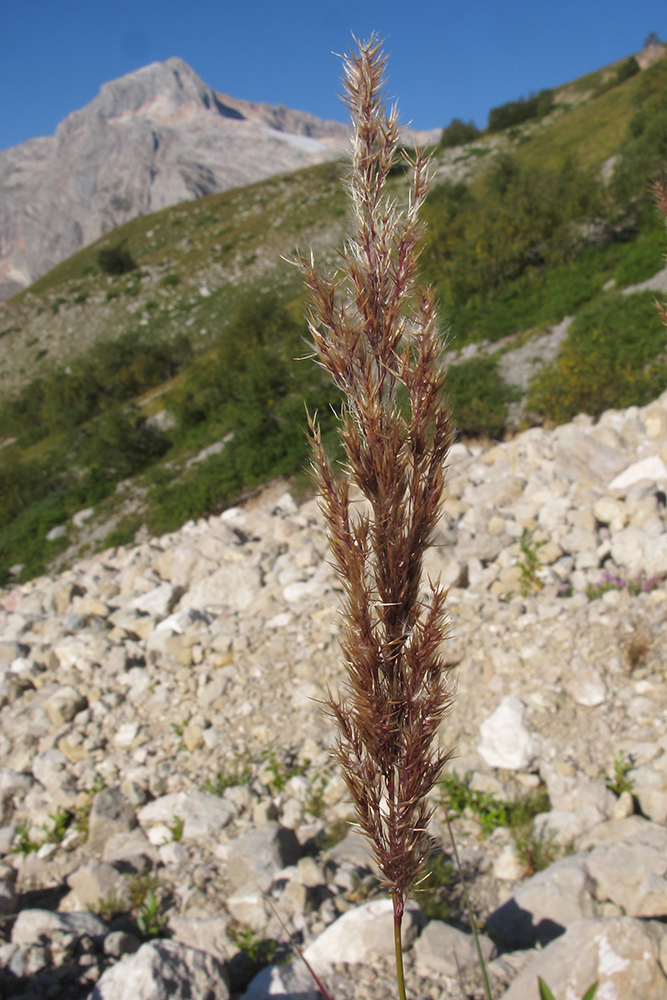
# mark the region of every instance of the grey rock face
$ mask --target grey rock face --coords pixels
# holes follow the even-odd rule
[[[240,101],[217,94],[182,60],[174,57],[163,63],[155,63],[103,85],[97,98],[59,123],[55,136],[36,138],[0,153],[0,298],[7,298],[84,245],[131,218],[193,198],[245,184],[340,155],[347,138],[347,126],[283,108]]]
[[[233,886],[238,889],[245,886],[257,886],[265,891],[269,888],[275,874],[282,869],[297,862],[301,852],[299,843],[293,831],[280,827],[276,823],[270,822],[230,842],[227,859],[228,875]]]
[[[325,971],[338,961],[350,964],[366,964],[373,961],[372,956],[393,954],[394,947],[393,932],[393,902],[389,899],[384,898],[374,900],[347,912],[327,928],[304,952],[305,958],[318,971]],[[423,921],[423,917],[416,903],[407,901],[402,926],[402,941],[404,950],[413,945]]]
[[[116,834],[129,832],[136,826],[137,822],[134,808],[122,793],[119,787],[104,790],[95,797],[89,819],[89,842],[91,853],[102,853],[109,838]]]
[[[498,942],[509,949],[530,947],[537,943],[545,945],[562,934],[564,929],[577,919],[596,915],[595,888],[586,868],[586,855],[583,853],[562,859],[531,878],[492,913],[487,922],[487,928]]]
[[[613,998],[641,998],[645,1000],[662,1000],[667,994],[667,980],[659,963],[660,947],[666,933],[664,925],[654,921],[643,921],[628,917],[619,917],[604,920],[596,919],[577,920],[564,935],[552,943],[534,958],[517,977],[504,995],[503,1000],[534,1000],[537,996],[537,977],[541,976],[548,984],[556,997],[581,997],[594,982],[598,982],[597,996]]]
[[[175,941],[159,940],[142,946],[134,955],[126,957],[102,975],[90,996],[90,1000],[228,1000],[229,992],[225,970],[213,956]]]
[[[475,965],[478,960],[473,936],[462,932],[442,921],[431,920],[415,944],[416,966],[418,974],[427,978],[437,974],[453,978]],[[484,935],[480,935],[480,943],[485,961],[489,961],[493,956],[495,949],[492,941]]]
[[[48,938],[53,936],[56,932],[73,933],[79,936],[88,935],[91,939],[100,941],[105,938],[108,932],[103,922],[90,913],[59,913],[38,909],[27,909],[20,912],[14,924],[12,931],[12,943],[21,947],[27,947],[39,943],[43,936]]]

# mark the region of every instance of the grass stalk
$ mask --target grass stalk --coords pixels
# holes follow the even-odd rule
[[[339,425],[346,465],[339,470],[325,452],[317,423],[311,422],[313,462],[336,571],[343,589],[343,651],[348,681],[342,695],[328,695],[327,707],[338,728],[337,756],[356,811],[358,825],[370,842],[385,885],[393,901],[397,979],[400,1000],[405,1000],[401,931],[405,901],[418,882],[430,849],[427,827],[433,811],[427,799],[449,754],[438,746],[438,730],[452,699],[441,648],[447,636],[444,589],[423,577],[423,557],[433,538],[443,497],[445,463],[452,437],[450,414],[443,395],[442,346],[437,328],[433,295],[416,287],[422,233],[418,215],[430,184],[429,163],[418,150],[410,161],[411,175],[407,204],[402,211],[384,188],[401,151],[396,108],[387,113],[382,92],[386,58],[373,37],[344,60],[345,101],[352,117],[353,143],[347,182],[355,231],[342,250],[339,270],[331,277],[317,271],[312,257],[298,259],[312,303],[309,324],[316,360],[331,376],[345,399]]]
[[[445,818],[457,867],[475,944],[486,996],[486,1000],[492,1000],[492,998],[485,960],[481,948],[478,931],[468,892],[448,811],[447,806],[444,805]]]

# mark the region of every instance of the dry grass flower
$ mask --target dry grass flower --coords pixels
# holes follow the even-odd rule
[[[416,281],[421,231],[418,215],[429,186],[428,160],[418,151],[414,156],[408,203],[403,212],[387,195],[384,186],[399,152],[400,131],[395,107],[387,114],[383,96],[384,55],[374,37],[344,60],[345,102],[351,113],[354,132],[351,166],[346,179],[356,228],[341,253],[341,268],[330,278],[317,271],[312,259],[299,259],[312,302],[310,329],[317,358],[345,395],[340,430],[346,458],[345,473],[338,475],[323,448],[316,423],[311,424],[313,457],[336,570],[344,588],[342,645],[347,669],[346,697],[329,697],[328,708],[340,728],[336,752],[352,797],[360,826],[370,842],[393,902],[399,993],[405,997],[399,932],[406,898],[418,883],[429,848],[427,826],[431,813],[427,798],[448,755],[439,748],[435,735],[452,698],[441,648],[447,633],[444,590],[423,580],[423,556],[431,541],[443,498],[445,465],[452,434],[449,410],[443,396],[441,349],[431,291],[418,291]],[[350,489],[355,487],[366,502],[355,508]]]

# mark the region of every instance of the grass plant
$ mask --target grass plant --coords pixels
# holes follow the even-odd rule
[[[430,847],[426,831],[432,808],[426,799],[448,755],[436,745],[436,733],[452,698],[439,648],[446,636],[445,593],[436,583],[422,598],[422,560],[437,521],[444,488],[444,465],[452,435],[449,411],[442,398],[443,378],[433,296],[416,290],[416,275],[421,229],[418,216],[429,185],[428,163],[418,151],[412,164],[409,203],[404,213],[386,195],[385,184],[397,157],[400,132],[395,108],[387,114],[382,93],[385,58],[375,38],[344,59],[345,102],[351,113],[354,132],[351,167],[346,180],[354,218],[354,234],[341,252],[341,268],[332,278],[319,273],[312,258],[299,260],[312,301],[310,328],[316,357],[344,396],[340,433],[345,455],[345,469],[337,468],[326,452],[318,425],[312,422],[313,462],[336,569],[343,586],[343,650],[347,671],[347,693],[328,697],[328,708],[340,732],[335,752],[356,808],[358,824],[372,845],[384,884],[393,899],[395,952],[399,997],[405,1000],[401,931],[405,902],[422,875]],[[364,499],[361,510],[354,505],[352,489]]]

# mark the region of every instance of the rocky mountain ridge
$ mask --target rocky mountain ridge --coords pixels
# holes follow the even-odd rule
[[[163,537],[89,556],[54,578],[39,578],[1,593],[0,887],[6,942],[0,945],[0,964],[6,989],[59,997],[124,998],[123,983],[142,983],[139,999],[167,995],[167,982],[190,983],[195,997],[239,995],[247,987],[239,941],[272,939],[289,952],[288,940],[263,891],[340,999],[379,1000],[391,992],[391,917],[375,886],[369,849],[353,831],[335,846],[321,839],[352,816],[343,781],[328,753],[334,736],[317,703],[326,689],[341,685],[337,584],[316,500],[298,505],[280,482],[247,503]],[[425,568],[450,584],[451,637],[445,650],[458,696],[440,738],[458,753],[450,764],[470,793],[454,824],[477,918],[483,923],[494,998],[535,1000],[538,973],[561,995],[581,996],[597,977],[603,995],[660,1000],[667,990],[667,663],[664,638],[667,625],[667,393],[647,407],[607,412],[596,425],[585,415],[551,432],[536,427],[497,447],[453,446],[440,531]],[[422,896],[408,911],[405,943],[409,990],[428,1000],[483,996],[457,878],[444,887],[450,914],[426,918]],[[538,865],[501,820],[491,834],[483,819],[483,803],[520,801],[541,789],[550,799],[533,821],[528,843],[547,854]],[[267,968],[249,987],[245,1000],[313,993],[296,963]],[[146,914],[146,867],[165,923],[153,926],[157,939],[142,946],[128,913]],[[437,858],[452,858],[439,794],[431,829]]]
[[[131,218],[210,193],[253,182],[273,175],[344,155],[348,134],[347,126],[281,107],[242,101],[214,92],[182,59],[174,58],[147,66],[102,86],[99,94],[89,105],[69,115],[58,127],[54,137],[39,137],[0,152],[0,298],[7,298],[92,240]]]
[[[347,155],[349,126],[337,121],[324,121],[311,114],[260,102],[247,102],[213,90],[182,59],[175,57],[142,68],[103,85],[93,102],[67,116],[57,127],[54,137],[39,137],[0,152],[0,300],[9,298],[77,250],[128,220],[191,199],[245,185],[279,174]],[[407,141],[436,142],[441,130],[429,132],[407,131]]]

